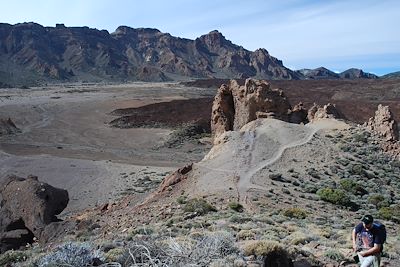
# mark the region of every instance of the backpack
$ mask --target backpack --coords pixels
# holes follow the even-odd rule
[[[373,226],[378,229],[378,232],[382,239],[382,245],[386,242],[387,234],[386,230],[385,225],[380,222],[373,222]]]

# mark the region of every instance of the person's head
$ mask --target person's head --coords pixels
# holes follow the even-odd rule
[[[373,222],[373,217],[370,215],[364,215],[361,220],[363,224],[364,228],[366,228],[368,230],[372,228]]]

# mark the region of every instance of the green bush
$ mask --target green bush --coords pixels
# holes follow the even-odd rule
[[[177,203],[180,204],[186,204],[186,196],[182,195],[177,198]]]
[[[375,205],[377,209],[380,208],[384,207],[388,207],[390,204],[388,200],[382,195],[378,194],[374,194],[368,197],[368,202],[371,204]]]
[[[340,189],[324,188],[319,190],[318,189],[317,193],[320,197],[323,200],[337,205],[348,206],[352,206],[353,204],[350,199],[350,198],[346,193],[346,192]]]
[[[236,202],[229,202],[228,205],[229,208],[237,212],[243,212],[243,207],[240,203]]]
[[[307,212],[299,208],[295,207],[291,208],[289,208],[283,211],[283,215],[292,218],[305,219],[307,216],[308,215]]]
[[[368,135],[364,132],[362,133],[357,133],[353,135],[353,141],[356,142],[367,143],[368,141],[368,139],[366,135]]]
[[[183,209],[184,209],[185,212],[195,212],[200,215],[203,215],[209,212],[213,211],[217,211],[215,207],[210,204],[203,199],[194,198],[187,201]]]
[[[364,175],[365,171],[364,170],[364,166],[360,164],[355,164],[350,166],[349,171],[351,174],[358,175]]]
[[[396,206],[387,207],[383,207],[379,209],[379,216],[387,220],[391,220],[397,222],[399,222],[400,220],[400,205],[394,205]]]
[[[342,179],[339,183],[341,188],[346,191],[358,195],[364,195],[368,193],[363,187],[356,182],[350,179]]]

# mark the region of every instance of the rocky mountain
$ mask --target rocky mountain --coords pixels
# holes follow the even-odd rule
[[[316,79],[314,80],[321,79],[376,79],[379,77],[375,75],[370,73],[367,73],[360,69],[352,68],[351,68],[340,73],[336,73],[328,69],[323,67],[318,67],[320,68],[312,69],[301,69],[297,71],[299,74],[303,75],[305,79]]]
[[[281,61],[270,55],[266,49],[259,49],[253,52],[234,44],[228,40],[218,31],[213,31],[194,40],[184,39],[172,36],[167,33],[163,33],[156,29],[142,28],[136,29],[125,26],[120,26],[111,34],[105,30],[99,30],[86,27],[66,27],[62,24],[58,24],[54,27],[45,27],[35,23],[24,23],[12,25],[2,23],[0,27],[0,83],[7,85],[19,85],[50,81],[113,81],[130,80],[157,81],[176,80],[188,78],[245,78],[250,77],[268,79],[300,79],[301,75],[285,67]]]

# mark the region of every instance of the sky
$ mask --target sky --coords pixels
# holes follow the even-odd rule
[[[267,49],[271,55],[282,60],[284,65],[292,69],[326,67],[336,72],[340,72],[352,67],[358,68],[380,75],[400,70],[400,0],[247,0],[93,0],[70,0],[66,1],[48,0],[30,0],[8,1],[2,0],[0,12],[0,22],[13,24],[25,22],[35,22],[45,26],[53,26],[57,23],[63,23],[67,26],[86,26],[99,29],[106,29],[111,33],[120,25],[136,28],[156,28],[177,37],[194,39],[213,30],[218,30],[230,41],[252,51],[261,48]]]

